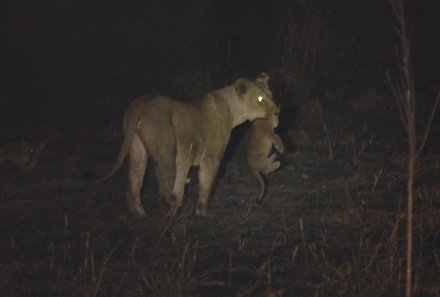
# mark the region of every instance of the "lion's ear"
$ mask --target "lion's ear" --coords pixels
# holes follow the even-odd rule
[[[260,83],[261,83],[267,88],[269,88],[268,83],[269,79],[270,81],[270,77],[266,72],[262,72],[258,78],[255,80]]]
[[[241,78],[239,78],[235,83],[235,89],[236,91],[240,96],[246,93],[247,91],[247,81],[245,79]]]

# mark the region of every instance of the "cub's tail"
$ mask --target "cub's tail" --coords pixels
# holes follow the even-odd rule
[[[265,193],[266,187],[264,179],[261,174],[257,169],[251,169],[252,173],[255,177],[257,180],[260,187],[260,193],[256,200],[257,203],[260,204]]]

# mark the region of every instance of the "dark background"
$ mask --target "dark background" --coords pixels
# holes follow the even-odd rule
[[[399,78],[397,47],[399,42],[391,6],[388,0],[338,0],[170,1],[86,0],[68,1],[2,0],[0,4],[0,144],[17,141],[46,140],[46,145],[33,172],[22,173],[12,164],[0,163],[0,296],[314,296],[404,296],[406,252],[407,138],[386,76],[387,70],[394,82]],[[288,150],[280,158],[281,168],[266,176],[268,188],[261,204],[254,203],[259,189],[245,162],[246,124],[234,129],[210,203],[209,218],[197,218],[194,214],[198,193],[197,175],[191,170],[182,209],[175,219],[167,216],[169,208],[160,201],[153,166],[148,166],[141,196],[147,215],[142,221],[134,219],[126,205],[127,171],[125,164],[112,178],[100,183],[92,181],[108,172],[118,153],[122,140],[121,119],[131,101],[142,94],[163,93],[179,100],[196,101],[209,91],[231,84],[241,76],[254,78],[263,71],[269,72],[275,100],[281,103],[280,126],[277,130]],[[425,147],[416,162],[414,188],[413,273],[415,296],[439,296],[440,190],[440,117],[437,113]],[[439,88],[440,0],[405,0],[417,97],[417,140],[420,145]]]
[[[200,97],[208,91],[231,83],[240,76],[254,77],[262,71],[270,72],[276,98],[285,106],[296,105],[315,96],[338,91],[347,97],[372,88],[388,91],[385,72],[396,72],[395,48],[397,40],[390,2],[381,0],[363,1],[342,0],[336,1],[313,0],[309,1],[267,1],[263,0],[243,1],[139,1],[91,0],[69,1],[30,1],[2,1],[0,26],[2,43],[0,51],[1,71],[1,111],[2,133],[4,138],[29,137],[68,125],[78,125],[95,114],[104,121],[113,120],[120,122],[120,115],[134,98],[145,93],[163,93],[181,100],[193,100]],[[440,82],[438,50],[440,41],[438,33],[440,2],[424,0],[406,2],[407,21],[412,42],[414,71],[418,93],[433,97]],[[17,131],[11,132],[11,123],[20,123]]]

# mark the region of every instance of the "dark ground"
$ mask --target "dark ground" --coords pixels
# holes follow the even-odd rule
[[[284,167],[268,176],[269,187],[262,205],[251,204],[259,191],[245,164],[243,142],[246,126],[235,131],[222,176],[218,180],[215,194],[212,199],[209,218],[196,218],[193,212],[197,196],[197,182],[194,174],[186,193],[185,204],[181,214],[171,223],[164,215],[166,210],[159,202],[155,177],[149,169],[142,195],[147,216],[145,220],[136,221],[129,216],[125,203],[126,179],[125,167],[111,179],[100,184],[84,181],[109,169],[119,149],[121,135],[116,117],[108,126],[93,119],[84,120],[92,129],[77,129],[75,142],[64,135],[55,135],[49,142],[35,171],[25,176],[11,173],[12,168],[3,166],[0,197],[2,205],[0,243],[1,296],[401,296],[404,288],[405,248],[405,138],[392,100],[384,93],[371,91],[352,98],[342,113],[336,97],[324,97],[299,104],[289,128],[283,132],[284,141],[290,144],[290,151],[282,158]],[[438,138],[432,137],[417,166],[414,236],[414,278],[416,285],[416,296],[439,296],[440,244],[440,198]],[[439,132],[435,125],[433,135]]]

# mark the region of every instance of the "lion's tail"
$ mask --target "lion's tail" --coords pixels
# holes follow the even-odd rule
[[[128,118],[128,120],[126,128],[124,132],[124,138],[121,149],[118,155],[117,159],[113,165],[111,170],[107,174],[100,178],[95,181],[97,182],[101,182],[109,178],[115,174],[117,170],[121,167],[128,153],[130,146],[137,131],[137,127],[139,122],[139,118],[138,117],[134,117],[132,118]]]
[[[252,173],[256,178],[259,184],[260,188],[260,192],[259,196],[258,196],[256,201],[257,203],[261,203],[262,201],[262,199],[265,193],[265,182],[261,174],[257,169],[253,169],[252,172]]]

